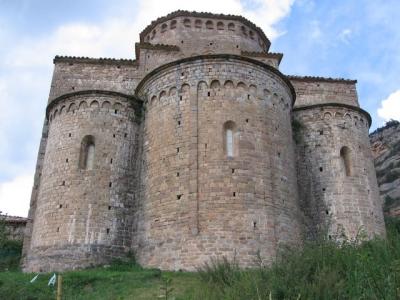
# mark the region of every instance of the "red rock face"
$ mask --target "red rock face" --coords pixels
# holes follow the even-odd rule
[[[400,207],[400,123],[392,121],[385,126],[377,130],[370,135],[371,146],[374,156],[374,160],[380,192],[380,196],[382,200],[385,213],[394,216],[398,216]]]

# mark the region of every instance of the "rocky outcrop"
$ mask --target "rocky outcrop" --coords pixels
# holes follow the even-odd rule
[[[380,194],[384,204],[384,210],[387,215],[398,216],[400,217],[400,122],[392,120],[386,123],[385,127],[378,128],[377,130],[370,134],[370,140],[371,142],[377,176],[380,192]]]

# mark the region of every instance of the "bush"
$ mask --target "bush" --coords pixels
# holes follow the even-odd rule
[[[14,270],[18,270],[20,262],[22,249],[22,242],[20,241],[14,241],[11,240],[4,242],[2,246],[0,248],[0,271]]]
[[[22,241],[16,241],[8,239],[8,234],[7,230],[6,225],[3,219],[0,219],[0,271],[13,270],[17,270],[19,267],[19,263],[21,258],[22,246]]]

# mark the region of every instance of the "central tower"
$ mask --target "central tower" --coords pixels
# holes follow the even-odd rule
[[[272,259],[278,244],[298,241],[300,228],[298,219],[296,170],[292,138],[290,113],[294,97],[292,86],[276,69],[250,59],[232,55],[220,54],[192,57],[171,63],[155,70],[144,78],[137,88],[138,96],[145,99],[146,115],[144,126],[144,146],[143,153],[146,164],[144,179],[143,220],[144,242],[137,250],[138,256],[144,265],[178,269],[191,269],[204,263],[214,256],[234,258],[243,266],[254,266],[258,253],[267,260]]]

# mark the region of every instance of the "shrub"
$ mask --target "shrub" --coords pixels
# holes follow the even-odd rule
[[[0,271],[11,270],[16,270],[19,268],[19,264],[21,256],[22,248],[22,241],[16,241],[8,239],[8,233],[4,219],[0,219]]]

